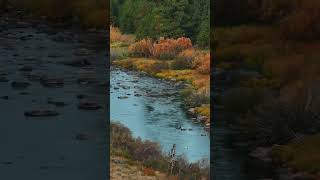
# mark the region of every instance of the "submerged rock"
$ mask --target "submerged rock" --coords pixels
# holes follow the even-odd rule
[[[78,106],[79,109],[90,110],[97,110],[101,108],[101,107],[98,103],[94,102],[81,102]]]
[[[89,97],[87,95],[79,94],[78,96],[77,94],[77,99],[83,99]]]
[[[151,106],[147,105],[146,107],[148,111],[154,111],[154,108]]]
[[[91,63],[89,60],[85,59],[75,59],[70,61],[64,62],[63,63],[63,64],[71,66],[80,67],[88,66],[92,64]]]
[[[48,54],[48,57],[53,58],[57,58],[62,57],[64,56],[56,53],[50,53],[52,54]]]
[[[63,79],[52,78],[42,77],[41,76],[40,82],[43,86],[48,87],[50,87],[59,88],[64,86],[64,82]]]
[[[30,83],[28,82],[19,82],[15,81],[11,83],[11,86],[14,88],[19,89],[23,89],[28,87],[29,85],[30,87]]]
[[[79,56],[86,56],[91,54],[91,51],[85,48],[79,48],[81,49],[77,49],[74,53],[74,55]]]
[[[37,81],[41,80],[42,76],[43,77],[45,76],[41,73],[37,72],[37,73],[32,72],[28,74],[27,77],[30,81]]]
[[[52,116],[56,116],[60,114],[59,113],[55,111],[51,110],[35,110],[33,111],[27,111],[23,114],[26,116],[35,117]]]
[[[75,138],[77,140],[82,140],[80,141],[86,140],[90,139],[89,138],[87,134],[80,133],[76,135]]]
[[[98,83],[98,80],[97,80],[93,78],[80,78],[76,81],[81,85],[85,85]]]
[[[52,104],[58,107],[62,107],[68,105],[66,103],[57,101],[49,100],[48,99],[48,104]]]
[[[128,99],[128,96],[119,96],[118,99]]]
[[[9,80],[5,77],[0,77],[0,82],[8,82]]]
[[[33,67],[29,66],[24,66],[20,68],[19,71],[27,71],[28,72],[33,70]]]
[[[1,99],[8,100],[9,98],[9,96],[2,96]]]

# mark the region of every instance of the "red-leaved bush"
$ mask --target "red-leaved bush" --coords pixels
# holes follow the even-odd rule
[[[192,43],[190,39],[189,38],[181,37],[183,38],[173,39],[162,39],[157,42],[153,43],[150,39],[144,39],[133,44],[129,46],[129,55],[135,57],[153,57],[159,59],[163,59],[168,60],[173,59],[181,52],[187,49],[192,48]]]
[[[136,57],[150,57],[152,54],[153,45],[151,40],[149,39],[143,39],[129,46],[128,51],[129,56]]]
[[[153,56],[158,59],[172,59],[174,58],[182,51],[189,48],[192,48],[192,43],[190,39],[189,38],[181,37],[182,38],[174,39],[165,39],[159,40],[159,42],[158,43],[154,43]]]

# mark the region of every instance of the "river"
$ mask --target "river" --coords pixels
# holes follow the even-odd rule
[[[127,72],[116,69],[111,70],[110,110],[111,120],[120,122],[129,128],[135,137],[140,137],[145,140],[151,140],[159,143],[165,152],[169,151],[173,144],[176,144],[177,150],[177,154],[185,156],[189,161],[194,162],[203,159],[209,159],[210,155],[210,142],[209,133],[205,131],[201,125],[194,122],[187,116],[181,105],[182,101],[178,89],[173,87],[171,83],[153,78],[134,72]]]
[[[107,145],[106,140],[107,134],[106,130],[107,120],[104,109],[107,102],[104,85],[107,74],[105,67],[105,45],[100,43],[100,48],[90,46],[96,46],[96,39],[102,39],[106,36],[97,35],[95,39],[95,33],[90,33],[76,29],[71,29],[67,27],[59,28],[52,28],[41,21],[30,20],[30,22],[12,18],[0,18],[0,110],[1,114],[0,129],[0,179],[17,180],[23,179],[42,180],[71,180],[75,179],[80,180],[107,179],[107,164],[106,151]],[[60,115],[48,117],[25,117],[24,112],[35,110],[49,110],[56,111]],[[44,86],[39,78],[46,77],[57,78],[64,82],[62,86],[58,88]],[[98,110],[83,110],[78,108],[79,102],[89,100],[97,103],[102,107]],[[80,67],[63,64],[72,60],[86,58],[90,60],[91,65],[87,65]],[[80,56],[78,50],[86,48],[89,52]],[[19,82],[26,85],[23,87],[14,87],[14,82]],[[92,78],[92,83],[86,83],[84,78]]]

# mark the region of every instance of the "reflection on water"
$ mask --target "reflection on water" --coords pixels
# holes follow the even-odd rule
[[[148,77],[144,77],[132,72],[125,72],[118,70],[111,70],[111,82],[110,99],[111,103],[110,112],[112,121],[119,121],[130,129],[135,137],[139,137],[158,142],[167,153],[173,144],[177,144],[177,154],[183,154],[191,161],[196,161],[205,158],[209,158],[210,146],[209,133],[204,130],[199,124],[196,124],[189,119],[181,108],[181,103],[178,91],[169,85],[169,84],[159,80]]]

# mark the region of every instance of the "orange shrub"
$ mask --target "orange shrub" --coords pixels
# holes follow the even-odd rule
[[[196,69],[196,71],[202,74],[210,74],[210,53],[205,53],[207,54],[202,54],[196,57],[194,61],[194,66]]]
[[[182,37],[180,38],[179,38],[175,41],[177,41],[177,45],[178,47],[176,48],[180,49],[180,51],[184,50],[185,49],[192,48],[192,43],[190,39],[188,38]]]
[[[183,60],[190,62],[192,62],[192,61],[195,57],[196,56],[196,52],[195,49],[191,48],[189,48],[184,50],[178,54],[177,58]]]
[[[115,27],[111,26],[110,27],[110,41],[112,42],[116,42],[121,40],[121,37],[122,35],[119,29]]]
[[[165,39],[159,40],[159,42],[158,43],[154,43],[153,56],[158,59],[172,59],[174,58],[182,51],[189,48],[192,48],[192,44],[190,39],[189,38],[181,37],[183,38],[173,39]]]
[[[129,56],[136,57],[150,57],[152,55],[152,51],[153,47],[152,42],[150,39],[144,39],[142,40],[137,42],[130,45],[128,49],[128,52]]]

